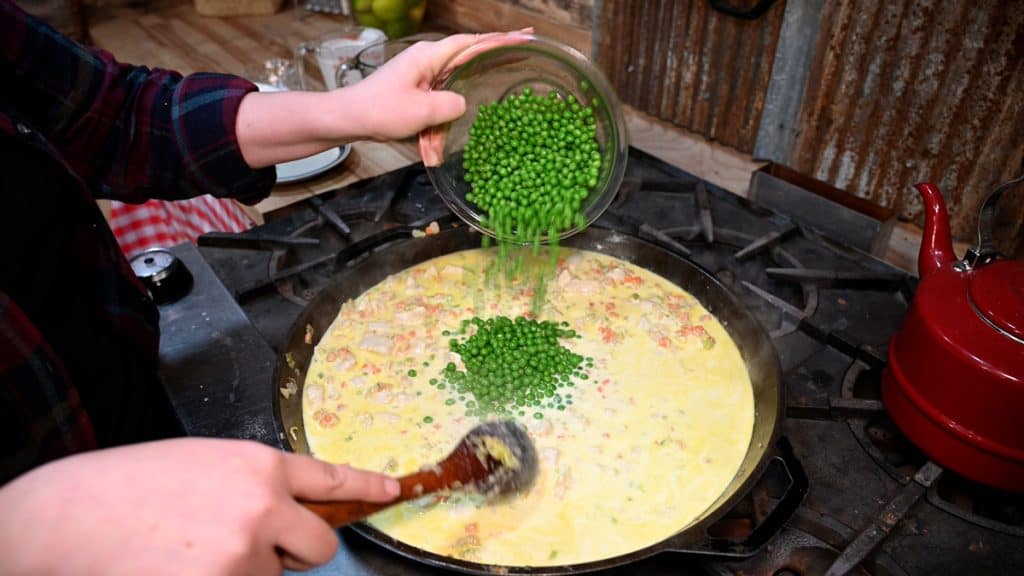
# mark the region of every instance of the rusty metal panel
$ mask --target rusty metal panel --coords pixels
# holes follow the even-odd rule
[[[826,3],[821,17],[819,34],[797,125],[799,130],[786,163],[798,171],[895,210],[905,218],[920,219],[920,202],[910,185],[921,180],[936,181],[947,196],[955,237],[970,240],[976,225],[976,213],[983,197],[1000,182],[1020,172],[1024,155],[1024,0],[834,0]],[[1018,237],[1024,217],[1024,189],[1007,195],[1001,208],[1002,233]]]
[[[598,61],[623,101],[642,111],[745,152],[753,151],[786,2],[778,1],[757,20],[742,20],[714,11],[706,0],[652,0],[641,2],[626,0],[604,0],[599,3]]]

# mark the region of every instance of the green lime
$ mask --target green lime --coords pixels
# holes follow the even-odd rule
[[[402,18],[405,14],[405,0],[372,0],[372,11],[375,16],[385,21],[390,21]]]
[[[367,12],[372,10],[372,6],[373,0],[354,0],[353,5],[353,10],[356,12]]]
[[[423,0],[421,0],[419,4],[412,6],[409,11],[408,14],[409,19],[414,22],[421,22],[423,18],[426,6],[426,2]]]
[[[374,28],[382,28],[384,23],[381,19],[377,18],[373,13],[369,11],[357,12],[355,14],[356,21],[363,26]]]
[[[400,38],[410,34],[412,27],[412,23],[409,21],[404,19],[402,20],[396,20],[388,22],[384,25],[384,30],[388,37],[392,39]]]

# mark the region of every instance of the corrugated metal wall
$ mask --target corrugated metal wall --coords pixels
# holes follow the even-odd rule
[[[598,58],[623,100],[643,111],[748,153],[756,149],[761,155],[897,211],[905,218],[920,219],[920,203],[909,185],[920,180],[937,180],[949,200],[955,235],[964,240],[973,237],[978,206],[988,190],[1021,170],[1024,156],[1024,0],[799,0],[779,1],[756,21],[739,20],[711,10],[708,0],[603,0],[600,7]],[[1007,195],[1001,210],[1004,233],[1020,237],[1024,211],[1024,189]],[[765,114],[765,96],[771,89],[791,112]],[[785,62],[774,61],[782,27],[786,26],[787,49],[778,53]],[[767,134],[777,144],[774,148],[763,141]]]
[[[741,20],[715,12],[705,0],[651,0],[640,2],[629,0],[602,0],[600,7],[599,63],[622,99],[633,107],[746,152],[752,152],[770,76],[775,47],[782,20],[784,2],[778,2],[756,21]]]
[[[920,180],[936,180],[948,197],[956,236],[969,239],[976,224],[975,213],[983,197],[1000,182],[1021,171],[1024,152],[1024,1],[935,0],[931,1],[843,0],[826,2],[799,119],[798,135],[786,161],[793,168],[880,204],[894,208],[905,217],[918,219],[921,212],[919,198],[908,186]],[[1018,223],[1024,216],[1024,189],[1007,196],[1002,216]]]

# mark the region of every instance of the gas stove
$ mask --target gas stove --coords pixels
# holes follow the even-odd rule
[[[848,229],[829,234],[829,216],[813,227],[775,203],[776,212],[740,198],[633,149],[629,169],[615,202],[594,225],[641,237],[698,263],[728,285],[769,332],[782,364],[787,412],[773,458],[747,496],[709,528],[706,543],[685,553],[669,552],[611,571],[616,574],[738,574],[763,575],[858,574],[1003,574],[1024,570],[1024,498],[974,484],[929,462],[888,420],[879,389],[889,338],[897,330],[917,283],[913,277],[849,246],[849,219],[837,214],[834,220]],[[274,364],[302,307],[342,269],[435,222],[442,226],[459,225],[434,190],[421,165],[414,165],[290,206],[271,215],[266,224],[242,234],[212,234],[173,249],[194,276],[194,290],[184,299],[161,307],[161,374],[187,434],[252,439],[282,447],[271,405]],[[385,550],[344,529],[340,554],[316,573],[373,575],[434,574],[438,571]]]

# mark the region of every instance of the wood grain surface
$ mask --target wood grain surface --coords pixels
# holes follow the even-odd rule
[[[291,58],[297,45],[340,29],[349,23],[345,18],[313,14],[289,9],[270,16],[215,18],[198,15],[191,4],[158,3],[146,9],[111,8],[95,17],[91,27],[94,44],[111,52],[121,61],[173,69],[186,74],[199,71],[224,72],[246,76],[246,69],[271,58]],[[341,165],[314,179],[303,182],[276,186],[271,197],[256,206],[257,212],[263,214],[323,192],[341,187],[418,161],[418,153],[412,141],[387,143],[356,142],[350,155]]]

